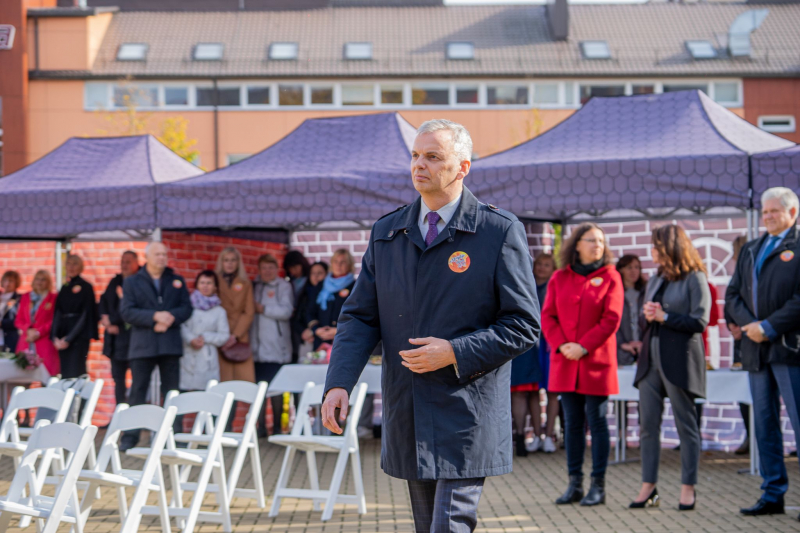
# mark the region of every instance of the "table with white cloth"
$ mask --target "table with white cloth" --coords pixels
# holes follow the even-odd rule
[[[298,394],[303,391],[306,383],[310,381],[316,384],[324,384],[327,376],[328,364],[288,364],[282,366],[268,386],[267,397],[289,392]],[[357,383],[365,382],[368,386],[367,394],[381,393],[381,365],[369,364],[368,362]]]
[[[45,383],[49,380],[50,376],[43,364],[34,369],[25,370],[16,365],[16,363],[10,359],[0,358],[0,407],[4,414],[8,404],[9,385],[29,385],[35,382],[40,382]]]
[[[748,372],[723,369],[706,371],[706,399],[697,399],[697,403],[735,403],[752,405],[752,399]],[[626,458],[626,452],[627,410],[623,407],[625,401],[639,402],[639,390],[633,386],[637,366],[625,366],[618,369],[619,393],[608,398],[615,403],[614,413],[617,420],[618,434],[615,455],[616,462],[624,462]],[[750,474],[756,474],[758,470],[758,458],[754,427],[754,411],[751,407],[750,411]],[[620,418],[621,410],[625,411]]]

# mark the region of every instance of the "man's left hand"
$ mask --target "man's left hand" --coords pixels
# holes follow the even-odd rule
[[[430,337],[409,340],[410,344],[422,346],[416,349],[400,351],[399,354],[403,359],[403,365],[416,373],[424,373],[434,371],[456,363],[456,360],[453,348],[450,342],[446,340]]]
[[[752,341],[758,343],[767,342],[768,338],[761,333],[760,326],[760,322],[754,322],[747,325],[741,327],[742,333],[748,337]]]

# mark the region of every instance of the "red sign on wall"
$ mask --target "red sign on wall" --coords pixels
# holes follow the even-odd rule
[[[4,24],[0,24],[0,50],[11,50],[13,46],[14,39],[15,33],[15,27],[11,25]]]

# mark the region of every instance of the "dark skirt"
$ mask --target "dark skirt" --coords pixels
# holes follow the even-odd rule
[[[86,363],[90,346],[90,339],[79,339],[72,342],[66,350],[60,350],[59,353],[62,379],[75,378],[87,373],[87,367]]]

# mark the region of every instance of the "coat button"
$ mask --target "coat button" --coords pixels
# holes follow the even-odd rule
[[[392,237],[394,235],[394,231],[392,230],[388,233],[388,237]]]

